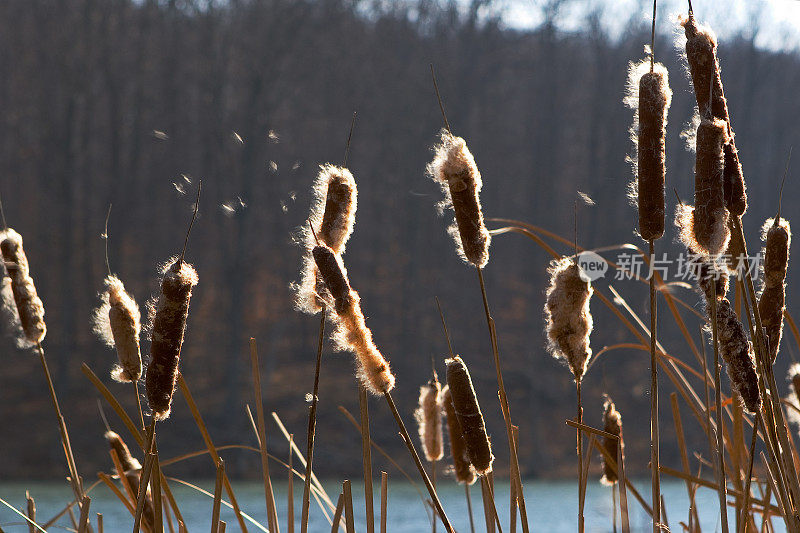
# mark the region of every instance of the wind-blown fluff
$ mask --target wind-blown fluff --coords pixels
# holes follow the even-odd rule
[[[340,258],[326,245],[315,246],[312,253],[321,277],[335,300],[334,310],[336,314],[335,327],[333,338],[337,350],[350,351],[356,355],[358,378],[367,390],[377,395],[391,391],[395,383],[395,378],[390,369],[389,364],[374,343],[371,331],[366,325],[358,293],[351,288]]]
[[[447,424],[451,456],[453,463],[453,470],[457,483],[462,483],[467,485],[471,485],[476,482],[477,477],[474,469],[471,464],[467,450],[466,443],[463,436],[463,432],[454,407],[449,386],[445,385],[442,390],[440,397],[442,408],[444,412]]]
[[[758,307],[762,325],[766,330],[769,342],[769,352],[773,362],[777,356],[783,332],[783,318],[785,310],[785,283],[787,271],[791,238],[791,230],[788,220],[781,218],[777,219],[769,218],[762,227],[762,238],[765,242],[763,270],[764,274],[763,287],[758,303]]]
[[[357,189],[355,181],[351,173],[347,168],[327,164],[321,166],[312,188],[312,203],[308,220],[312,226],[320,243],[329,247],[334,253],[342,255],[354,227],[357,204]],[[295,307],[304,313],[315,314],[320,311],[327,294],[325,286],[319,275],[311,252],[316,242],[307,224],[299,229],[299,239],[307,251],[302,260],[300,281],[291,285],[295,295]]]
[[[622,425],[621,414],[617,411],[614,403],[608,395],[604,395],[604,400],[603,407],[604,411],[603,418],[603,428],[605,432],[621,437],[622,433]],[[600,482],[605,485],[612,485],[618,482],[618,477],[617,473],[603,456],[602,467],[603,465],[603,476]],[[602,446],[615,461],[617,461],[618,453],[622,444],[620,440],[608,437],[603,437],[602,442]]]
[[[17,336],[18,345],[25,348],[34,346],[42,341],[46,334],[46,326],[44,320],[44,309],[42,301],[38,296],[35,285],[29,271],[29,266],[24,249],[21,235],[10,227],[0,233],[0,250],[2,254],[8,281],[4,281],[3,299],[4,305],[10,314],[13,326],[18,325],[18,331],[22,334]]]
[[[728,374],[734,388],[740,395],[744,403],[746,410],[752,414],[758,413],[761,407],[761,400],[753,355],[744,327],[737,317],[729,300],[723,299],[717,303],[717,324],[719,347],[719,352],[726,364]]]
[[[419,435],[425,457],[430,462],[441,460],[443,456],[443,436],[440,403],[441,385],[435,377],[429,383],[420,387],[419,404],[415,414],[415,418],[417,422]]]
[[[163,273],[160,296],[152,318],[151,358],[146,375],[146,389],[149,406],[156,420],[162,420],[169,417],[174,389],[177,378],[179,364],[192,290],[198,284],[198,277],[194,267],[178,258],[169,262]]]
[[[470,461],[478,475],[483,475],[491,472],[494,459],[491,449],[490,441],[487,434],[484,420],[471,379],[469,372],[464,362],[458,355],[453,358],[446,360],[447,368],[447,382],[451,396],[455,413],[461,428]]]
[[[590,309],[590,301],[593,291],[591,283],[581,278],[579,266],[567,257],[553,262],[548,271],[550,275],[550,283],[546,293],[545,324],[548,341],[548,350],[554,358],[566,361],[576,381],[581,381],[592,353],[590,346],[590,335],[594,326]]]
[[[120,364],[112,368],[111,377],[117,381],[126,382],[138,381],[142,373],[142,363],[140,349],[140,310],[132,296],[126,291],[122,282],[116,276],[110,275],[105,278],[106,289],[101,295],[101,304],[95,311],[93,315],[93,330],[107,346],[116,348]]]
[[[434,149],[434,157],[427,167],[428,174],[440,185],[446,199],[440,204],[441,208],[453,207],[455,220],[448,230],[455,240],[459,255],[466,261],[479,268],[483,268],[489,260],[489,248],[491,237],[485,226],[479,196],[482,185],[481,175],[464,139],[453,135],[447,131],[442,131],[440,136],[441,142]]]
[[[629,67],[627,87],[628,91],[625,101],[635,112],[631,135],[637,153],[631,159],[634,168],[635,182],[630,189],[639,212],[639,232],[644,240],[656,240],[664,234],[666,161],[665,148],[667,114],[671,101],[672,93],[669,86],[667,69],[660,63],[656,63],[651,73],[649,59],[636,63],[631,63]]]

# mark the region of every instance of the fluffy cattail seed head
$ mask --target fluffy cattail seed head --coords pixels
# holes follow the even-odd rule
[[[456,222],[448,230],[455,240],[459,254],[464,260],[479,268],[484,268],[489,258],[490,235],[485,226],[479,196],[482,185],[481,175],[469,150],[464,139],[443,130],[441,134],[441,143],[435,147],[434,159],[427,165],[427,171],[433,179],[440,184],[445,195],[445,200],[440,204],[441,208],[453,207]]]
[[[353,230],[357,205],[357,190],[355,180],[347,168],[327,164],[321,166],[313,187],[313,199],[308,222],[314,229],[313,235],[307,224],[300,231],[300,239],[308,253],[304,254],[300,281],[292,285],[295,295],[295,304],[300,311],[312,314],[319,312],[327,295],[324,282],[320,278],[313,256],[310,252],[316,244],[314,233],[320,244],[326,245],[335,253],[340,255],[344,253],[346,244]]]
[[[590,307],[590,299],[594,291],[590,282],[583,279],[580,274],[580,267],[569,258],[563,258],[552,263],[548,271],[550,275],[550,283],[546,293],[545,322],[548,341],[548,350],[553,357],[566,361],[576,381],[581,381],[592,353],[589,341],[593,323]]]
[[[730,236],[728,224],[728,214],[724,202],[723,177],[723,146],[727,138],[725,121],[702,119],[697,131],[697,147],[695,171],[695,205],[693,210],[686,212],[686,221],[682,226],[691,227],[691,237],[681,234],[689,247],[711,256],[719,255],[726,249]]]
[[[163,275],[158,303],[153,312],[152,325],[151,359],[147,369],[146,380],[146,389],[149,406],[156,420],[163,420],[169,416],[174,389],[178,373],[178,369],[191,296],[193,287],[198,283],[197,273],[191,265],[179,259],[169,261]]]
[[[768,218],[762,229],[762,239],[766,241],[764,256],[764,286],[758,302],[758,307],[761,318],[762,325],[766,330],[769,342],[769,351],[773,362],[777,356],[783,331],[783,317],[785,310],[785,282],[788,265],[789,251],[791,236],[790,224],[787,220],[781,218],[777,220]]]
[[[445,384],[440,396],[442,408],[446,418],[451,454],[453,462],[453,471],[457,482],[468,485],[472,485],[476,481],[477,477],[474,469],[470,461],[462,429],[455,410],[449,386]]]
[[[616,409],[615,405],[609,396],[604,395],[604,412],[603,417],[604,431],[612,434],[621,437],[622,433],[622,427],[621,414]],[[615,439],[608,437],[603,437],[602,446],[616,462],[621,444],[621,440]],[[600,482],[605,485],[612,485],[618,482],[617,473],[603,457],[603,476]]]
[[[419,404],[415,414],[415,418],[417,422],[419,435],[425,457],[428,462],[439,461],[443,456],[443,441],[440,403],[441,385],[435,377],[429,383],[420,387]]]
[[[351,291],[346,272],[339,256],[332,251],[328,246],[322,245],[314,246],[312,253],[320,278],[324,283],[327,290],[332,296],[335,302],[335,309],[337,313],[345,311],[351,304]]]
[[[717,300],[724,299],[729,289],[729,274],[727,268],[720,263],[709,257],[696,254],[690,251],[692,260],[691,265],[692,273],[697,281],[698,287],[705,298],[707,305],[710,305],[711,300],[715,295]]]
[[[136,471],[141,470],[142,467],[139,461],[133,456],[125,443],[117,433],[109,430],[104,435],[109,444],[111,449],[115,450],[119,459],[123,469],[126,473],[132,471]]]
[[[471,379],[469,372],[464,362],[458,355],[453,358],[446,360],[447,368],[447,383],[449,387],[456,416],[460,425],[470,461],[478,475],[488,474],[492,470],[493,456],[483,417]]]
[[[651,73],[649,59],[630,65],[628,79],[628,95],[625,100],[628,105],[636,110],[633,127],[631,129],[632,139],[636,146],[636,158],[632,159],[636,176],[635,199],[639,213],[639,234],[647,241],[660,238],[664,232],[665,204],[665,147],[667,112],[671,101],[672,92],[669,86],[667,69],[660,63],[656,63]]]
[[[747,411],[753,414],[757,414],[761,407],[761,399],[752,351],[743,326],[737,317],[730,302],[726,299],[722,299],[717,304],[717,323],[719,347],[719,352],[726,364],[728,374],[734,388],[740,395]]]
[[[724,172],[723,176],[724,194],[726,207],[732,216],[740,216],[744,214],[747,208],[747,203],[746,186],[738,154],[732,134],[729,141],[724,147]]]
[[[116,276],[110,275],[105,278],[106,289],[101,296],[101,304],[95,311],[93,317],[93,331],[110,347],[115,347],[118,353],[119,365],[115,366],[111,374],[113,379],[123,382],[138,381],[142,373],[142,365],[140,349],[140,310],[132,296],[126,291],[122,282]]]
[[[34,282],[30,275],[28,262],[25,254],[21,235],[12,229],[7,227],[0,235],[0,246],[7,276],[4,280],[3,301],[16,329],[22,331],[17,340],[21,347],[29,347],[40,343],[46,335],[46,326],[44,320],[44,308],[41,300],[38,296]]]

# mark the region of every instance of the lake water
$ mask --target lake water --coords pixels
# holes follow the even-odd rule
[[[532,531],[576,531],[577,496],[575,483],[568,481],[529,481],[525,482],[527,510]],[[398,533],[431,531],[426,511],[414,486],[390,477],[388,503],[389,531]],[[0,497],[18,508],[25,507],[25,488],[35,497],[38,520],[47,520],[61,510],[72,495],[68,486],[49,483],[0,483]],[[190,532],[210,530],[211,499],[189,488],[170,483]],[[132,531],[132,517],[108,488],[101,485],[92,491],[91,516],[100,511],[104,517],[105,531]],[[586,532],[611,532],[611,490],[595,482],[587,488],[585,518]],[[463,487],[441,482],[439,490],[445,509],[458,532],[469,532],[469,521]],[[678,521],[687,521],[688,501],[685,483],[664,479],[662,487],[672,531],[682,531]],[[233,486],[241,508],[258,521],[266,523],[263,484],[234,481]],[[719,531],[719,506],[716,492],[699,488],[696,498],[703,531]],[[632,531],[652,531],[647,516],[629,492],[629,505]],[[363,512],[363,485],[353,482],[353,493],[356,529],[360,532],[365,531],[365,518]],[[0,507],[0,527],[6,532],[27,531],[27,526],[22,525],[18,516],[5,507]],[[508,523],[509,495],[508,486],[498,483],[495,488],[498,511],[506,532]],[[286,482],[274,486],[282,532],[286,532],[287,500]],[[485,531],[479,483],[471,491],[476,531]],[[326,532],[332,529],[320,510],[312,501],[310,532]],[[302,483],[296,483],[294,487],[296,529],[299,533],[300,504],[302,496]],[[229,509],[224,508],[220,517],[228,523],[227,531],[238,531],[236,519]],[[342,487],[337,482],[324,483],[334,504]],[[375,516],[378,521],[380,509],[380,479],[375,481]],[[645,498],[649,498],[649,480],[642,480],[635,484]],[[195,483],[213,494],[214,482],[206,480]],[[778,531],[784,531],[783,525],[775,521]],[[249,527],[250,531],[258,531],[257,527]],[[68,519],[58,524],[68,525]]]

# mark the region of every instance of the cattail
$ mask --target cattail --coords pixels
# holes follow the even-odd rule
[[[146,381],[146,388],[149,406],[156,420],[162,420],[169,417],[173,393],[178,373],[178,369],[191,296],[192,289],[198,282],[197,273],[191,265],[179,258],[167,262],[168,266],[164,269],[160,295],[153,314],[152,325],[151,360],[147,368]]]
[[[645,60],[629,66],[628,95],[625,100],[628,105],[636,110],[633,127],[631,129],[632,139],[636,146],[636,157],[633,161],[637,178],[633,195],[639,212],[639,233],[646,241],[659,239],[664,234],[665,202],[665,145],[667,112],[670,105],[672,93],[669,86],[667,69],[660,63],[656,63],[651,73],[649,60]]]
[[[122,282],[116,276],[110,275],[105,278],[106,289],[101,296],[101,305],[95,310],[93,318],[93,328],[96,334],[110,347],[115,347],[117,351],[119,362],[112,370],[111,375],[113,379],[122,382],[136,382],[142,375],[142,366],[139,337],[140,333],[140,310],[132,296],[126,291]]]
[[[762,238],[765,242],[764,262],[763,266],[764,274],[763,289],[758,302],[758,307],[761,319],[762,325],[766,330],[769,342],[769,351],[773,362],[778,352],[783,330],[783,317],[785,309],[785,281],[787,272],[791,237],[790,223],[785,219],[779,217],[776,219],[771,218],[767,220],[762,228]]]
[[[747,205],[746,187],[730,123],[729,113],[721,79],[721,72],[717,55],[717,38],[713,31],[708,27],[698,23],[691,13],[686,21],[682,22],[687,40],[686,45],[686,58],[695,92],[698,110],[703,115],[726,121],[726,131],[728,135],[724,149],[724,198],[727,210],[734,216],[740,216],[746,211]]]
[[[453,207],[456,222],[447,229],[456,242],[457,250],[461,258],[479,268],[484,268],[489,258],[490,235],[485,226],[479,196],[482,185],[480,173],[464,139],[453,135],[447,131],[442,131],[440,144],[435,147],[434,159],[427,166],[427,173],[440,184],[445,195],[445,200],[440,204],[440,208]]]
[[[433,379],[427,384],[420,387],[419,404],[415,414],[415,418],[417,422],[419,435],[425,457],[428,462],[439,461],[443,456],[443,442],[441,412],[439,404],[440,400],[441,387],[435,375]]]
[[[125,442],[122,439],[116,432],[109,430],[104,435],[109,444],[111,449],[115,450],[123,469],[126,473],[130,471],[139,471],[142,467],[140,463],[131,453]]]
[[[313,234],[308,225],[301,228],[301,240],[306,250],[311,251],[315,244],[314,233],[320,244],[328,246],[333,252],[340,255],[344,253],[346,244],[353,230],[357,205],[357,190],[355,180],[347,168],[327,164],[321,167],[313,186],[313,199],[308,221],[314,230]],[[315,314],[320,311],[328,295],[324,282],[320,277],[312,253],[306,253],[303,259],[300,282],[292,285],[295,295],[295,305],[300,311],[310,314]]]
[[[708,307],[712,299],[716,296],[717,301],[725,298],[729,288],[729,274],[727,268],[711,258],[693,253],[690,249],[692,273],[697,281],[698,287],[702,293],[706,301]]]
[[[567,257],[552,263],[548,271],[550,275],[550,284],[546,292],[545,319],[548,342],[548,350],[553,357],[566,361],[576,381],[580,381],[585,373],[592,352],[589,339],[593,326],[592,316],[590,310],[590,299],[593,293],[593,289],[589,281],[584,281],[580,274],[580,267]]]
[[[743,248],[741,239],[734,237],[736,236],[732,233],[730,240],[729,238],[728,246],[723,256],[725,259],[725,265],[730,274],[739,276],[743,274],[748,267],[748,259]],[[733,229],[730,224],[731,220],[729,217],[729,231]]]
[[[46,326],[44,320],[44,308],[41,300],[38,296],[34,282],[30,275],[28,262],[25,254],[21,235],[12,229],[7,227],[0,235],[0,250],[2,254],[7,276],[4,280],[3,300],[17,329],[21,329],[21,334],[18,338],[19,344],[23,347],[35,346],[43,340],[46,334]]]
[[[440,399],[447,423],[451,454],[453,462],[453,471],[457,482],[468,485],[472,485],[476,481],[477,477],[470,461],[462,429],[455,410],[449,386],[445,385],[442,389]]]
[[[744,327],[737,317],[729,300],[723,299],[717,303],[717,322],[719,349],[720,354],[726,363],[728,374],[734,389],[738,392],[744,403],[746,410],[752,414],[757,414],[761,406],[761,400],[755,368],[755,364],[750,344],[747,338]]]
[[[459,355],[446,360],[447,368],[447,382],[451,396],[455,413],[461,428],[470,461],[478,475],[488,474],[492,470],[493,456],[483,417],[468,369]]]
[[[313,248],[313,256],[320,274],[335,301],[334,309],[337,316],[334,338],[336,349],[353,352],[356,356],[358,377],[367,390],[377,395],[391,391],[394,386],[395,380],[388,363],[374,343],[371,331],[366,325],[358,293],[350,288],[346,273],[339,257],[326,246],[320,245]]]
[[[680,237],[686,246],[705,255],[716,256],[722,253],[728,245],[730,234],[728,223],[728,215],[724,203],[722,176],[723,168],[723,145],[726,137],[725,123],[719,120],[702,119],[697,131],[697,147],[695,171],[695,207],[679,205],[677,219],[677,223],[681,230]]]
[[[616,409],[615,405],[609,396],[604,395],[603,414],[604,431],[612,434],[621,437],[622,433],[622,425],[621,414]],[[616,462],[622,441],[620,440],[608,437],[603,437],[602,446]],[[605,485],[612,485],[618,482],[618,477],[617,473],[603,457],[603,476],[600,482]]]

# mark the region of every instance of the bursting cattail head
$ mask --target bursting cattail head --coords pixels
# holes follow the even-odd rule
[[[419,435],[425,457],[428,462],[439,461],[443,456],[443,441],[440,402],[441,386],[435,376],[427,385],[420,386],[419,404],[414,416],[418,425]]]
[[[603,407],[604,411],[603,418],[604,431],[612,434],[621,437],[622,433],[622,427],[621,414],[617,411],[614,403],[608,395],[604,395],[604,402]],[[618,482],[618,478],[617,473],[603,457],[603,476],[600,482],[605,485],[612,485]],[[616,462],[621,444],[621,440],[615,439],[608,437],[603,437],[603,447]]]
[[[743,401],[746,410],[752,414],[757,414],[761,407],[761,400],[753,355],[744,327],[737,317],[728,299],[721,299],[717,305],[717,323],[719,346],[719,352],[726,364],[728,374],[734,389],[738,392]]]
[[[353,230],[357,205],[357,188],[354,178],[347,168],[327,164],[322,165],[313,186],[313,197],[308,222],[314,229],[313,234],[307,223],[301,228],[299,240],[307,251],[303,258],[300,281],[292,285],[295,295],[295,304],[299,311],[311,314],[319,312],[327,295],[324,283],[320,278],[311,251],[315,245],[314,233],[321,244],[328,246],[333,252],[340,255],[344,253],[346,244]]]
[[[198,283],[197,273],[191,265],[179,258],[168,260],[161,283],[161,290],[157,304],[152,310],[151,331],[151,356],[146,375],[146,389],[149,406],[156,420],[162,420],[169,417],[174,389],[178,373],[178,369],[191,296],[193,287]]]
[[[766,329],[769,345],[769,352],[773,362],[777,356],[779,349],[783,331],[783,320],[785,309],[785,282],[788,265],[791,232],[789,222],[783,218],[775,219],[770,218],[766,221],[762,229],[762,238],[765,242],[763,270],[764,274],[763,289],[759,298],[758,307],[762,325]]]
[[[746,186],[738,154],[733,137],[733,134],[729,132],[730,136],[729,140],[724,147],[724,173],[723,177],[724,193],[726,207],[732,216],[740,216],[744,214],[747,208],[747,201]]]
[[[115,450],[123,469],[126,473],[132,471],[139,471],[142,467],[139,461],[134,457],[132,455],[126,444],[116,432],[109,430],[104,435],[111,449]]]
[[[553,262],[548,271],[550,275],[550,283],[546,293],[545,323],[548,340],[548,350],[553,357],[566,361],[576,381],[581,381],[592,353],[589,340],[593,325],[590,309],[590,299],[593,293],[592,284],[581,277],[580,267],[568,257]]]
[[[113,379],[123,382],[138,381],[142,373],[142,365],[140,349],[140,310],[132,296],[126,291],[122,282],[116,276],[110,275],[105,278],[106,289],[101,296],[101,304],[95,311],[93,317],[93,330],[107,346],[116,348],[119,360],[119,365],[115,366],[111,373]]]
[[[711,116],[727,120],[727,107],[721,89],[720,71],[716,53],[717,47],[717,37],[711,28],[697,22],[692,14],[687,19],[681,22],[686,36],[685,54],[689,72],[695,92],[698,110],[702,116],[710,110]],[[714,93],[712,97],[712,83],[714,87]],[[711,96],[711,108],[709,105]]]
[[[697,282],[698,287],[703,295],[708,307],[714,295],[718,301],[726,297],[729,287],[729,273],[725,265],[712,258],[695,253],[689,249],[690,257],[690,264],[691,272]]]
[[[448,230],[456,242],[457,250],[461,258],[479,268],[484,268],[489,258],[490,234],[485,227],[479,195],[482,185],[481,175],[469,150],[464,139],[453,135],[447,131],[441,131],[441,143],[434,148],[434,159],[427,166],[427,173],[440,184],[445,195],[445,199],[440,205],[441,209],[452,207],[455,215],[455,222]]]
[[[367,390],[377,395],[389,392],[394,386],[395,380],[388,363],[374,343],[371,331],[366,325],[358,293],[350,288],[346,272],[339,256],[326,246],[319,245],[313,248],[313,256],[321,277],[335,301],[334,308],[336,315],[333,337],[336,350],[353,352],[356,356],[358,378]]]
[[[41,300],[38,296],[34,282],[30,275],[28,262],[24,249],[21,235],[12,229],[8,228],[0,233],[0,246],[7,275],[3,282],[3,304],[7,311],[12,322],[12,326],[18,333],[17,340],[20,347],[28,347],[35,346],[43,340],[46,334],[46,326],[44,320],[44,308]]]
[[[629,65],[628,84],[628,94],[624,100],[629,106],[636,110],[630,135],[636,147],[636,156],[631,158],[636,178],[635,184],[631,187],[632,196],[639,210],[639,232],[643,239],[648,241],[660,238],[664,234],[665,202],[665,147],[667,112],[671,102],[672,93],[669,86],[667,69],[660,63],[656,63],[651,73],[649,59]]]
[[[449,386],[445,385],[442,389],[440,397],[441,405],[445,415],[447,424],[451,455],[453,462],[453,470],[457,483],[471,485],[476,482],[477,477],[474,469],[471,464],[461,426],[455,411]]]
[[[446,360],[447,368],[447,382],[451,396],[455,413],[461,428],[470,461],[478,475],[488,474],[492,469],[493,457],[489,438],[487,434],[484,420],[468,369],[463,361],[458,355],[453,358]]]

